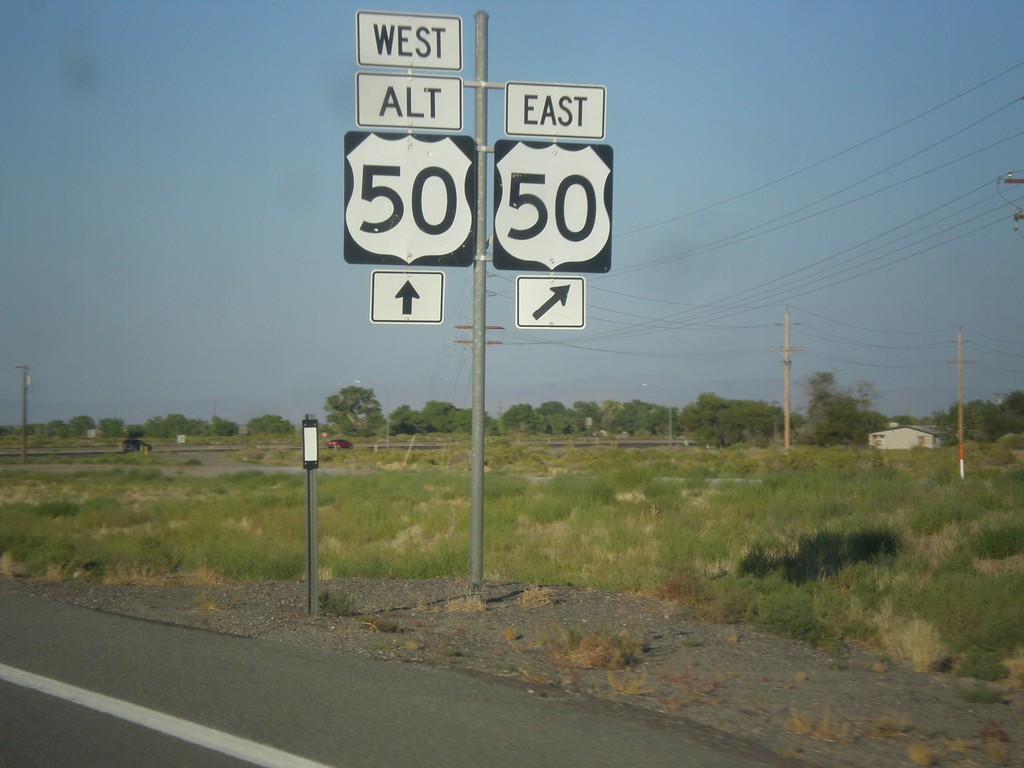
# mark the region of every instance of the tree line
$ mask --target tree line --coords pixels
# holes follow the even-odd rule
[[[783,408],[776,402],[725,398],[705,392],[694,401],[681,407],[657,405],[639,400],[576,401],[570,406],[554,400],[537,405],[515,403],[496,416],[486,416],[486,433],[497,436],[570,438],[628,436],[685,439],[701,446],[724,447],[739,444],[763,446],[779,441],[785,427]],[[791,414],[793,441],[813,445],[866,445],[869,434],[891,424],[920,424],[909,415],[886,416],[873,408],[878,395],[872,382],[859,381],[849,386],[841,385],[832,371],[810,374],[802,384],[808,412]],[[325,399],[325,428],[348,437],[370,439],[399,436],[468,434],[471,430],[472,410],[441,401],[429,401],[419,411],[403,404],[386,414],[371,387],[349,386]],[[233,437],[243,434],[284,438],[294,435],[298,425],[278,415],[264,414],[241,425],[225,418],[191,419],[179,413],[151,418],[142,424],[129,425],[120,419],[77,416],[69,420],[30,425],[30,434],[50,438],[106,438],[140,437],[172,439],[180,435],[192,437]],[[1008,434],[1024,434],[1024,391],[1017,390],[995,401],[975,400],[964,405],[965,435],[972,441],[989,442]],[[933,413],[925,423],[943,430],[949,440],[957,438],[958,406],[954,404],[946,411]],[[0,435],[20,434],[20,427],[0,427]]]

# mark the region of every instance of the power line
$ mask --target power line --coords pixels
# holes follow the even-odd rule
[[[624,237],[688,218],[741,199],[774,186],[834,160],[915,122],[945,107],[1024,66],[1023,60],[1008,68],[924,111],[889,128],[822,159],[775,179],[738,194],[680,215],[658,222],[640,227],[617,234],[615,237]]]

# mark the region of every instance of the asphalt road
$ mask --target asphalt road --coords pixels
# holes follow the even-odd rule
[[[679,729],[540,696],[526,689],[433,668],[371,661],[280,642],[246,639],[110,615],[0,590],[0,765],[24,768],[67,765],[140,766],[335,766],[341,768],[404,766],[487,766],[493,768],[536,766],[670,766],[692,768],[750,768],[767,764],[725,755],[692,741]]]

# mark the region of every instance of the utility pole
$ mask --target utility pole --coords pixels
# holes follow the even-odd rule
[[[791,322],[790,313],[787,307],[785,315],[784,345],[782,348],[774,347],[772,351],[783,352],[784,376],[784,449],[787,453],[790,447],[791,433],[791,353],[804,351],[804,348],[792,348],[790,343],[791,335]]]
[[[957,360],[948,362],[957,364],[958,396],[958,432],[959,454],[959,470],[961,479],[965,479],[965,470],[964,447],[965,440],[964,415],[963,370],[965,365],[974,361],[965,361],[963,354],[963,333],[960,329],[957,336]]]
[[[1024,210],[1020,207],[1018,205],[1013,217],[1014,223],[1014,229],[1018,230],[1021,221],[1024,221]],[[1011,172],[1001,179],[1002,183],[1009,184],[1024,184],[1024,178],[1015,178]]]
[[[21,463],[27,463],[27,393],[29,384],[31,379],[28,373],[30,367],[25,364],[17,366],[22,372],[22,432]]]

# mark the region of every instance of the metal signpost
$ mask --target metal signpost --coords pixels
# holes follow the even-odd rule
[[[357,64],[362,67],[401,67],[405,73],[363,72],[356,73],[356,118],[358,127],[405,130],[401,133],[348,132],[345,137],[345,201],[344,258],[347,263],[402,266],[401,271],[375,270],[371,277],[371,323],[437,324],[443,322],[444,273],[419,271],[416,267],[473,267],[470,589],[479,594],[483,578],[484,400],[486,332],[487,154],[494,152],[494,269],[546,272],[547,276],[519,276],[516,283],[516,325],[528,329],[582,329],[585,325],[585,278],[563,276],[566,272],[604,273],[611,265],[612,148],[603,144],[557,143],[568,140],[603,141],[606,127],[606,92],[604,86],[522,82],[488,83],[488,15],[481,10],[475,14],[475,81],[465,82],[458,76],[413,73],[419,70],[462,71],[462,20],[458,17],[359,11],[356,15]],[[498,141],[493,148],[487,146],[487,90],[505,91],[505,132],[531,141]],[[462,87],[474,88],[474,136],[413,133],[414,130],[462,131]]]
[[[319,465],[318,454],[318,420],[308,413],[302,423],[303,449],[303,467],[306,472],[307,540],[307,610],[309,614],[315,614],[318,608],[318,534],[316,477]]]

